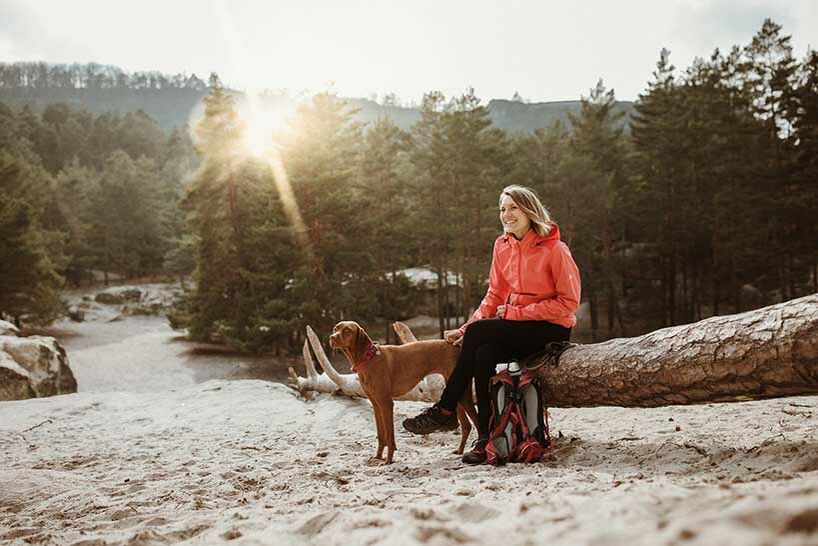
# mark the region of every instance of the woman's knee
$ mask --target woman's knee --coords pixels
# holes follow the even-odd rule
[[[488,319],[483,319],[473,322],[468,326],[464,335],[464,343],[467,341],[484,340],[489,338],[499,330],[502,326],[500,319],[490,318]]]

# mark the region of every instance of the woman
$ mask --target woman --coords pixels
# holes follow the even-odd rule
[[[487,294],[469,321],[457,330],[446,331],[443,337],[450,343],[462,346],[457,364],[438,403],[417,416],[403,421],[404,428],[419,435],[458,427],[455,411],[458,401],[474,379],[477,398],[478,420],[478,438],[462,459],[465,464],[485,463],[489,431],[490,405],[489,383],[497,363],[523,358],[543,350],[548,342],[567,341],[576,322],[574,314],[580,303],[580,276],[569,249],[560,239],[559,230],[532,189],[517,185],[505,187],[500,196],[500,219],[505,233],[495,240]]]

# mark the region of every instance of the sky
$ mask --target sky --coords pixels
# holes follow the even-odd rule
[[[768,16],[783,27],[783,33],[791,35],[796,57],[803,58],[809,46],[818,49],[818,0],[595,0],[569,1],[475,0],[463,1],[263,0],[143,0],[134,3],[117,0],[0,0],[0,61],[93,62],[116,65],[129,72],[153,69],[167,74],[194,73],[204,79],[213,71],[231,88],[285,90],[292,96],[330,90],[344,97],[369,97],[394,92],[403,103],[419,102],[424,92],[438,89],[448,96],[460,94],[471,85],[481,99],[510,98],[516,92],[531,102],[580,99],[601,78],[620,100],[634,100],[645,89],[662,48],[667,47],[677,68],[688,67],[696,56],[708,57],[716,47],[726,50],[735,45],[747,45]]]

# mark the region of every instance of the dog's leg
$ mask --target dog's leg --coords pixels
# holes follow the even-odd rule
[[[396,449],[396,446],[394,430],[394,415],[393,411],[394,407],[394,403],[391,397],[383,401],[384,405],[382,413],[383,422],[383,426],[386,433],[386,437],[387,455],[385,464],[391,464],[393,461],[393,456]]]
[[[381,398],[373,401],[373,405],[376,409],[376,415],[378,430],[379,442],[377,454],[369,460],[369,465],[382,465],[391,463],[395,449],[393,414],[393,402],[391,398]],[[387,450],[387,455],[385,461],[383,458],[383,452],[385,447]]]
[[[472,395],[472,389],[468,387],[458,403],[457,412],[457,416],[461,429],[461,441],[458,450],[454,453],[462,455],[473,425],[476,428],[478,425],[477,413]]]
[[[368,464],[371,465],[382,464],[383,451],[385,446],[385,433],[383,425],[382,410],[380,401],[376,399],[371,399],[376,427],[378,440],[378,447],[375,455],[369,459]]]
[[[454,453],[459,455],[463,454],[465,446],[468,440],[472,427],[466,414],[466,410],[460,402],[457,407],[457,418],[460,426],[461,438],[458,449]]]

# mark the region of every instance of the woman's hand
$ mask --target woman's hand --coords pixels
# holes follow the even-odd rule
[[[505,311],[507,306],[505,305],[499,305],[497,308],[497,317],[503,319],[505,314]]]
[[[449,330],[444,332],[444,339],[451,344],[455,346],[460,346],[462,342],[463,334],[458,330]]]

